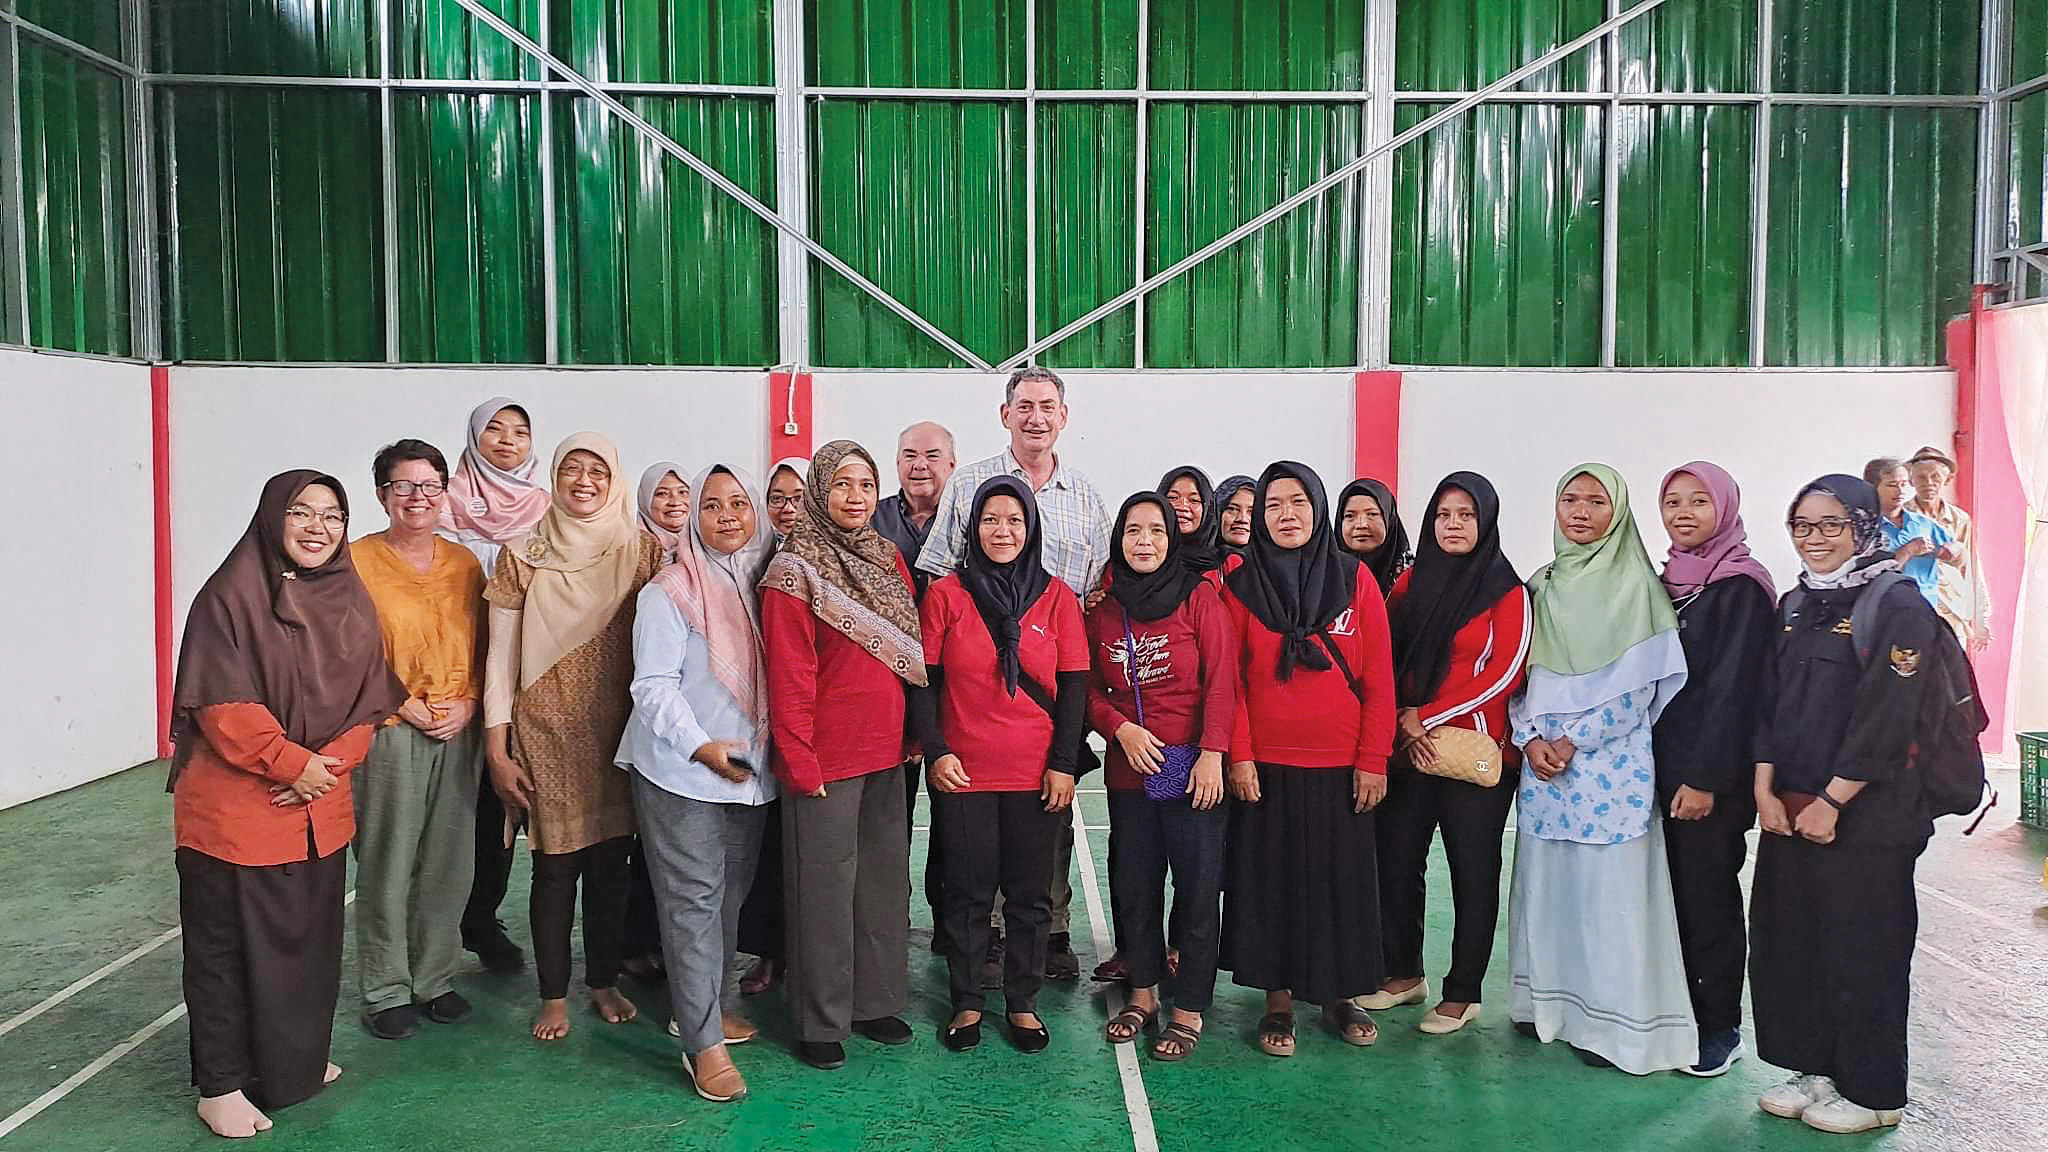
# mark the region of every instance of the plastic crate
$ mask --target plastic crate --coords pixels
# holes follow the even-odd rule
[[[2020,821],[2033,827],[2048,829],[2048,732],[2017,732],[2021,775]]]

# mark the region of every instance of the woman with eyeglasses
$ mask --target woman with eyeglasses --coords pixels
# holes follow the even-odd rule
[[[578,880],[582,882],[585,977],[592,1008],[609,1024],[631,1021],[638,1009],[616,988],[623,958],[630,846],[636,823],[630,779],[612,764],[629,717],[635,596],[660,568],[659,544],[635,520],[615,447],[602,435],[575,433],[556,448],[553,463],[554,498],[550,508],[524,540],[506,549],[484,595],[491,602],[484,706],[486,753],[492,784],[509,809],[523,815],[534,864],[530,906],[540,1004],[531,1033],[542,1042],[562,1039],[571,1029],[567,998]]]
[[[1765,674],[1765,711],[1756,736],[1754,794],[1762,829],[1751,893],[1751,995],[1759,1057],[1795,1075],[1759,1098],[1761,1110],[1825,1131],[1849,1134],[1898,1124],[1908,1093],[1907,1021],[1918,916],[1913,872],[1933,830],[1912,748],[1935,676],[1928,671],[1943,624],[1911,579],[1894,578],[1901,567],[1884,532],[1878,495],[1869,484],[1850,476],[1829,474],[1801,488],[1787,520],[1802,575],[1779,606],[1780,631]]]
[[[185,1000],[190,1012],[190,1057],[200,1119],[218,1136],[243,1139],[273,1127],[267,1113],[309,1098],[342,1074],[328,1057],[341,972],[346,847],[355,833],[350,778],[370,748],[374,733],[408,698],[387,664],[375,607],[349,558],[347,498],[338,479],[301,469],[269,479],[250,525],[191,604],[179,657],[170,732],[175,751],[171,766]]]
[[[792,532],[802,516],[806,483],[811,461],[805,458],[791,457],[776,461],[771,468],[766,493],[766,500],[770,521],[775,531],[778,542]]]
[[[395,719],[379,729],[355,781],[357,896],[355,935],[364,1024],[374,1037],[396,1040],[414,1034],[421,1015],[449,1024],[468,1015],[470,1005],[453,987],[462,951],[458,925],[473,879],[481,739],[478,723],[483,683],[483,574],[472,553],[434,533],[448,481],[446,461],[433,445],[405,438],[379,451],[372,472],[389,527],[353,542],[353,566],[375,604],[388,662],[408,693]]]
[[[1509,707],[1514,739],[1524,756],[1509,922],[1511,977],[1509,1015],[1518,1031],[1546,1043],[1562,1038],[1586,1064],[1643,1075],[1692,1065],[1698,1046],[1656,802],[1652,728],[1688,676],[1677,617],[1637,532],[1625,482],[1611,466],[1588,463],[1566,472],[1555,489],[1554,559],[1529,581],[1533,627],[1525,690]]]

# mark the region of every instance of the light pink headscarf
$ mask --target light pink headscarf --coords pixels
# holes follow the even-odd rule
[[[1682,549],[1672,544],[1662,578],[1668,592],[1675,599],[1697,593],[1707,585],[1731,577],[1747,577],[1758,582],[1775,602],[1775,588],[1768,570],[1750,554],[1745,526],[1740,515],[1740,489],[1733,477],[1721,467],[1705,461],[1694,461],[1668,472],[1659,487],[1659,500],[1678,474],[1691,474],[1706,488],[1714,504],[1717,520],[1713,534],[1696,549]]]
[[[691,475],[680,465],[672,461],[659,461],[647,468],[640,479],[637,490],[639,521],[642,526],[655,536],[661,547],[664,564],[677,563],[684,546],[686,537],[690,530],[688,526],[681,532],[672,531],[659,524],[651,513],[652,500],[664,477],[672,473],[688,487]],[[694,496],[693,486],[689,494]]]
[[[501,546],[527,535],[551,505],[551,497],[547,485],[532,480],[538,461],[532,452],[520,467],[507,472],[486,459],[480,448],[480,437],[496,413],[510,407],[525,413],[524,407],[508,397],[494,397],[473,410],[470,416],[467,445],[448,485],[448,493],[440,514],[438,530],[459,540],[466,531]]]
[[[764,736],[768,729],[768,697],[759,620],[758,582],[775,543],[758,487],[743,468],[718,464],[692,479],[689,497],[690,514],[678,560],[660,571],[652,581],[663,589],[691,630],[705,637],[713,673],[752,721],[755,732]],[[699,530],[699,511],[706,486],[714,471],[731,473],[755,509],[755,532],[748,542],[728,557],[705,544]]]

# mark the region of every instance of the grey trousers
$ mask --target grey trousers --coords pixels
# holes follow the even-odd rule
[[[908,1003],[908,848],[901,764],[886,770],[828,784],[826,798],[784,794],[783,803],[789,1004],[800,1041],[814,1043],[843,1042],[855,1021],[899,1015]]]
[[[737,998],[737,982],[732,975],[740,912],[755,877],[768,811],[766,807],[700,801],[670,793],[634,772],[634,788],[642,845],[649,867],[672,1006],[684,1051],[693,1055],[725,1041],[721,1015]]]
[[[357,828],[354,846],[358,861],[355,930],[360,991],[367,1012],[375,1013],[412,1003],[423,1003],[451,991],[462,952],[459,926],[472,882],[475,861],[476,807],[481,761],[480,729],[474,726],[447,742],[438,742],[402,721],[378,730],[366,759],[353,773],[352,788]]]

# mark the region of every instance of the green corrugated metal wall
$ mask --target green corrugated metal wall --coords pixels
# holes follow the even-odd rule
[[[2013,103],[2010,115],[2010,136],[2006,146],[2008,181],[2001,207],[2002,228],[1994,239],[1997,247],[2018,247],[2048,242],[2048,90]],[[2009,80],[2017,84],[2048,73],[2048,4],[2024,4],[2015,13],[2009,60]],[[2048,293],[2048,275],[2035,271],[2020,273],[2031,276],[2041,292]]]
[[[384,221],[376,92],[168,86],[156,90],[169,354],[192,358],[382,360],[385,225],[395,231],[399,355],[412,360],[519,362],[544,358],[542,228],[558,248],[558,354],[567,362],[770,364],[778,359],[775,233],[579,98],[552,96],[555,219],[543,220],[538,94],[395,94],[396,216]],[[1624,366],[1746,363],[1751,339],[1749,188],[1757,147],[1770,148],[1763,345],[1770,364],[1937,363],[1943,318],[1968,302],[1976,116],[1970,109],[1779,106],[1766,137],[1747,106],[1627,106],[1491,105],[1402,152],[1394,167],[1391,357],[1403,363],[1597,364],[1603,197],[1618,196],[1616,361]],[[1148,110],[1142,190],[1134,101],[1043,101],[1029,124],[1023,102],[831,98],[809,102],[812,228],[823,243],[988,359],[1005,357],[1342,162],[1360,147],[1364,107],[1359,100],[1249,105],[1155,99]],[[1053,365],[1129,366],[1141,341],[1146,367],[1351,365],[1359,342],[1358,194],[1339,189],[1147,299],[1104,320],[1045,355]],[[1614,72],[1625,93],[1754,90],[1757,3],[1774,4],[1774,87],[1816,93],[1963,94],[1978,83],[1978,0],[1674,0],[1620,37]],[[1037,85],[1129,89],[1143,69],[1152,89],[1360,90],[1366,82],[1365,0],[1037,0]],[[36,206],[25,235],[32,272],[29,340],[106,352],[129,349],[121,90],[111,77],[24,37],[21,103]],[[1024,87],[1026,0],[812,0],[806,6],[807,78],[818,85]],[[601,81],[772,84],[772,0],[552,0],[548,39],[570,63]],[[153,0],[153,64],[166,72],[375,77],[377,0]],[[1402,93],[1467,90],[1603,18],[1606,0],[1397,0],[1393,76]],[[767,96],[634,96],[634,105],[766,202],[774,198],[774,112]],[[820,265],[812,265],[812,360],[824,366],[949,366],[954,358]],[[446,0],[395,0],[394,70],[400,77],[534,79],[536,68]],[[2048,238],[2048,96],[2014,105],[2003,243]],[[120,52],[119,0],[18,0],[22,16],[111,55]],[[2048,5],[2013,4],[2012,79],[2048,71]],[[1609,70],[1601,43],[1523,86],[1530,90],[1599,91]],[[537,34],[541,0],[489,0],[496,11]],[[1023,192],[1028,142],[1037,148],[1036,251]],[[1608,132],[1619,145],[1619,184],[1602,186]],[[1403,101],[1396,126],[1412,124],[1433,105]],[[20,318],[0,315],[0,336],[20,339]],[[1137,44],[1138,4],[1149,3],[1147,43]]]

